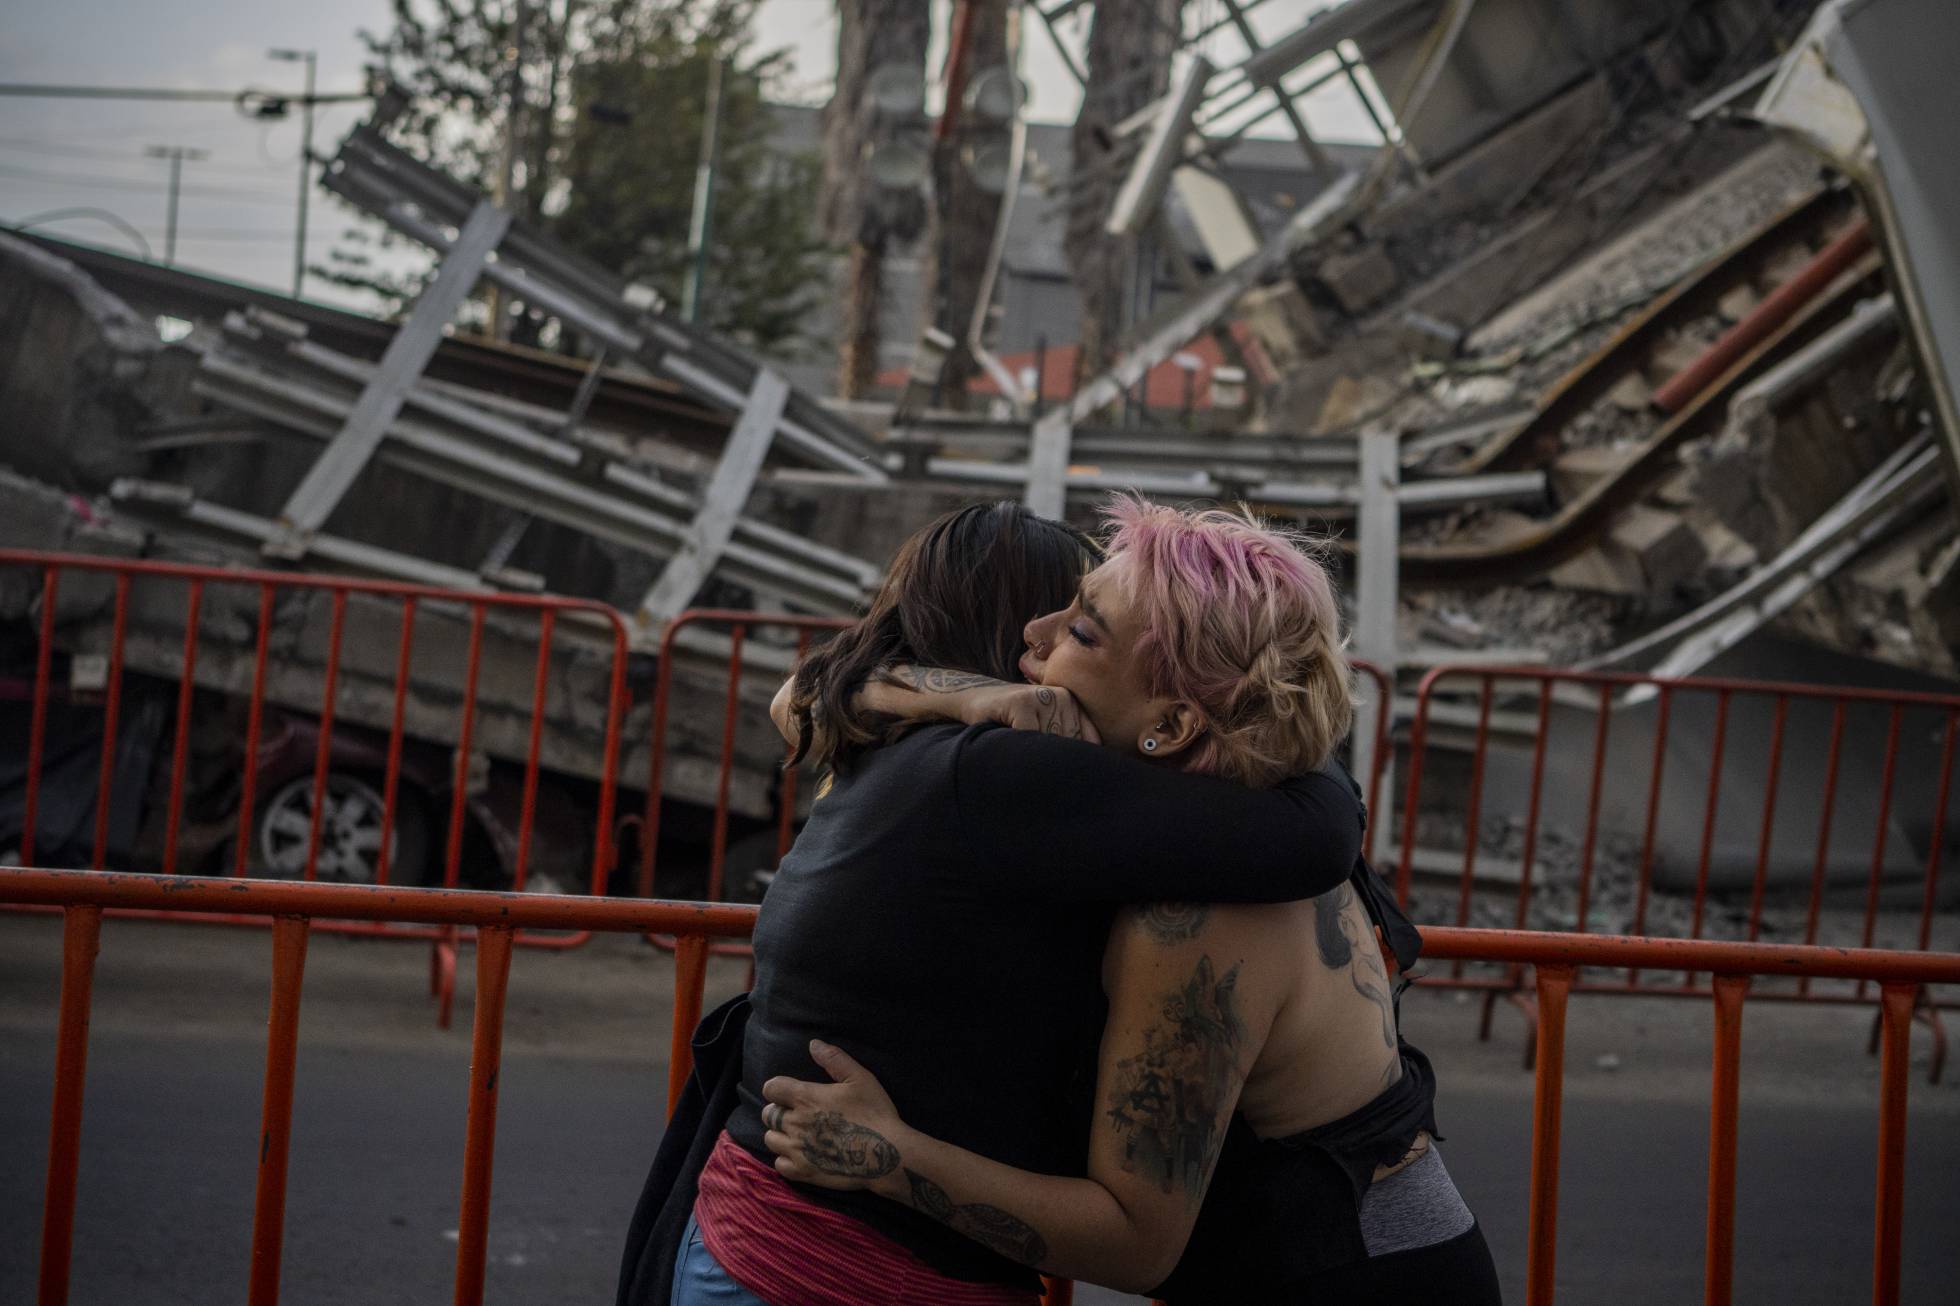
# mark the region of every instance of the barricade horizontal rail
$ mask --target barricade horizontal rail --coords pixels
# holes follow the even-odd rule
[[[541,850],[560,841],[538,837],[547,720],[555,700],[561,716],[580,717],[559,655],[600,663],[585,680],[593,695],[580,740],[555,748],[556,760],[581,755],[596,810],[589,864],[566,859],[555,882],[602,894],[615,859],[611,839],[627,688],[628,628],[621,614],[601,602],[552,596],[465,591],[375,579],[0,548],[0,581],[25,586],[25,610],[37,605],[18,857],[25,864],[102,866],[132,856],[128,847],[112,848],[112,818],[120,809],[142,823],[145,795],[163,793],[160,836],[150,858],[165,874],[229,860],[229,872],[389,883],[403,873],[457,887],[472,826],[505,850],[510,885],[521,892],[531,883]],[[87,781],[71,767],[69,783],[94,809],[86,855],[43,837],[49,754],[77,751],[49,727],[56,699],[81,709],[63,714],[68,731],[100,732],[98,759]],[[205,763],[202,787],[236,791],[228,851],[223,819],[191,820],[193,739],[211,704],[200,693],[219,695],[226,706],[223,764]],[[322,920],[319,930],[432,941],[432,987],[447,1025],[459,938],[454,927]],[[172,715],[166,769],[133,775],[118,744],[132,739],[126,710],[132,674],[144,672],[159,746],[164,711]],[[484,708],[485,644],[507,654],[497,676],[501,705]],[[521,933],[515,943],[546,948],[577,947],[586,936]],[[448,808],[439,853],[423,799]],[[517,771],[500,782],[483,765],[495,751]],[[243,710],[242,745],[233,749],[234,711]],[[57,653],[68,658],[67,686],[57,683]]]
[[[64,913],[64,947],[39,1286],[41,1306],[58,1306],[67,1301],[94,960],[104,911],[131,910],[168,916],[212,914],[257,916],[273,923],[273,973],[248,1302],[268,1306],[278,1298],[300,991],[307,937],[316,917],[477,929],[477,975],[454,1301],[464,1306],[482,1301],[503,1018],[513,935],[521,928],[661,933],[679,940],[670,1069],[670,1108],[689,1069],[689,1036],[700,1017],[708,942],[748,934],[756,911],[745,906],[93,872],[0,868],[0,903],[60,908]],[[1717,1010],[1711,1101],[1705,1301],[1722,1306],[1732,1298],[1741,1013],[1755,978],[1799,976],[1869,981],[1880,985],[1882,1039],[1872,1296],[1877,1306],[1898,1302],[1911,1009],[1914,995],[1927,985],[1960,983],[1960,954],[1433,927],[1423,931],[1426,959],[1497,961],[1535,968],[1541,1048],[1534,1091],[1527,1305],[1552,1306],[1554,1288],[1566,1000],[1578,967],[1682,968],[1715,975],[1710,995]],[[1066,1285],[1057,1285],[1050,1300],[1066,1300]]]
[[[1455,888],[1454,925],[1470,925],[1474,893],[1510,898],[1508,925],[1573,930],[1703,938],[1726,907],[1729,927],[1751,942],[1763,938],[1775,904],[1800,910],[1803,943],[1818,943],[1833,890],[1862,904],[1855,928],[1860,947],[1875,946],[1886,892],[1909,894],[1917,914],[1901,947],[1932,947],[1947,840],[1960,695],[1704,677],[1681,678],[1523,666],[1444,666],[1423,677],[1412,723],[1396,892],[1408,904],[1423,833],[1439,824],[1461,829],[1461,871]],[[1669,968],[1658,975],[1631,965],[1618,975],[1582,974],[1573,991],[1709,994],[1696,968]],[[1460,964],[1432,982],[1485,991],[1484,1031],[1497,996],[1511,994],[1530,1011],[1519,967],[1501,977],[1467,974]],[[1758,998],[1870,1004],[1877,998],[1863,979],[1844,991],[1819,989],[1809,973]],[[1941,1073],[1945,1043],[1937,994],[1918,999],[1939,1044],[1932,1075]],[[1492,856],[1490,826],[1501,820],[1519,855],[1514,866]],[[1599,867],[1610,843],[1622,869],[1632,863],[1632,884],[1606,884]],[[1445,788],[1432,779],[1447,746],[1468,757]],[[1546,848],[1562,842],[1566,865],[1554,867]],[[1669,873],[1680,892],[1664,898],[1660,873]],[[1461,809],[1447,812],[1435,799],[1460,795]]]

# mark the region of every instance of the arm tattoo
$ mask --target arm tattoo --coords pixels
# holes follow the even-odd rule
[[[1316,947],[1322,962],[1332,970],[1346,970],[1355,990],[1375,1004],[1381,1018],[1385,1042],[1392,1051],[1398,1047],[1390,986],[1378,943],[1350,919],[1345,909],[1353,898],[1351,886],[1344,884],[1336,889],[1313,899]]]
[[[1062,712],[1060,700],[1053,689],[1045,686],[1035,686],[1035,698],[1041,709],[1038,716],[1041,731],[1048,734],[1077,739],[1083,739],[1082,721],[1078,712],[1072,720]]]
[[[1048,1248],[1044,1238],[1033,1227],[1003,1209],[985,1203],[955,1204],[945,1190],[928,1178],[908,1168],[904,1172],[910,1186],[911,1201],[914,1208],[954,1230],[1021,1264],[1033,1266],[1047,1260]]]
[[[1162,995],[1161,1020],[1146,1031],[1143,1051],[1117,1063],[1106,1114],[1123,1140],[1123,1169],[1154,1179],[1167,1194],[1179,1186],[1194,1205],[1201,1199],[1208,1173],[1222,1140],[1245,1027],[1235,1007],[1236,965],[1220,980],[1208,955],[1201,956],[1190,980]]]
[[[901,666],[884,669],[882,674],[890,683],[920,692],[931,693],[955,693],[972,689],[998,685],[1004,683],[982,674],[935,668]]]
[[[1197,936],[1204,928],[1210,911],[1208,904],[1158,902],[1139,907],[1137,916],[1138,924],[1158,942],[1168,945],[1189,941]]]
[[[813,1119],[805,1146],[806,1159],[813,1168],[823,1173],[860,1178],[878,1178],[897,1168],[900,1158],[899,1149],[876,1131],[856,1124],[837,1111],[819,1112]]]

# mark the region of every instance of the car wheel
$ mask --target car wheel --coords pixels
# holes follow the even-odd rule
[[[319,848],[315,866],[316,879],[329,882],[374,883],[379,872],[384,805],[380,790],[359,775],[335,771],[327,775],[319,824]],[[299,878],[305,875],[313,813],[313,777],[304,775],[283,785],[260,805],[256,831],[260,865],[265,873],[278,878]],[[427,872],[426,823],[419,803],[409,794],[398,794],[390,847],[388,880],[396,885],[424,884]]]

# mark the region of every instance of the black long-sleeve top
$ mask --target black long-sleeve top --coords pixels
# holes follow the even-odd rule
[[[1359,804],[1345,777],[1322,771],[1258,792],[1228,781],[1181,774],[1081,742],[987,726],[931,725],[859,756],[819,803],[765,896],[755,933],[756,977],[738,1108],[727,1126],[737,1141],[765,1162],[760,1088],[773,1075],[824,1080],[807,1051],[813,1036],[841,1047],[873,1071],[914,1128],[1010,1165],[1049,1174],[1084,1174],[1095,1061],[1105,1014],[1099,967],[1116,906],[1151,901],[1278,902],[1317,896],[1347,879],[1357,860],[1362,824]],[[1031,1272],[920,1214],[876,1195],[807,1188],[809,1197],[862,1220],[953,1278],[1034,1285]]]

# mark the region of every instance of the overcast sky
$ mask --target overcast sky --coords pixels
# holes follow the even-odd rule
[[[0,221],[14,224],[72,208],[86,212],[36,223],[37,229],[122,250],[137,250],[138,236],[160,260],[164,247],[167,163],[143,156],[148,146],[173,145],[208,151],[208,158],[185,164],[177,241],[178,264],[240,281],[291,289],[299,138],[298,120],[262,125],[247,120],[228,104],[183,104],[0,97]],[[0,82],[298,91],[300,66],[266,58],[275,46],[318,50],[321,91],[359,90],[363,50],[356,31],[389,22],[389,0],[69,0],[35,4],[11,0],[0,28]],[[826,99],[835,58],[833,0],[763,0],[758,46],[791,48],[795,63],[784,97],[815,105]],[[1024,58],[1033,118],[1063,122],[1074,115],[1079,93],[1044,32],[1029,32]],[[1358,105],[1341,86],[1302,101],[1318,134],[1330,139],[1362,139],[1371,135]],[[316,187],[310,208],[309,255],[318,262],[356,219]],[[315,153],[328,153],[366,110],[359,104],[321,107],[316,119]],[[1330,0],[1268,0],[1255,14],[1262,34],[1285,30]],[[1220,36],[1207,54],[1223,65],[1243,55],[1234,38]],[[1193,17],[1208,18],[1221,11],[1217,0],[1187,0]],[[1065,24],[1064,39],[1080,42],[1087,8]],[[345,303],[347,298],[314,281],[308,296]],[[942,34],[948,0],[935,0]],[[112,218],[137,229],[128,236]]]

